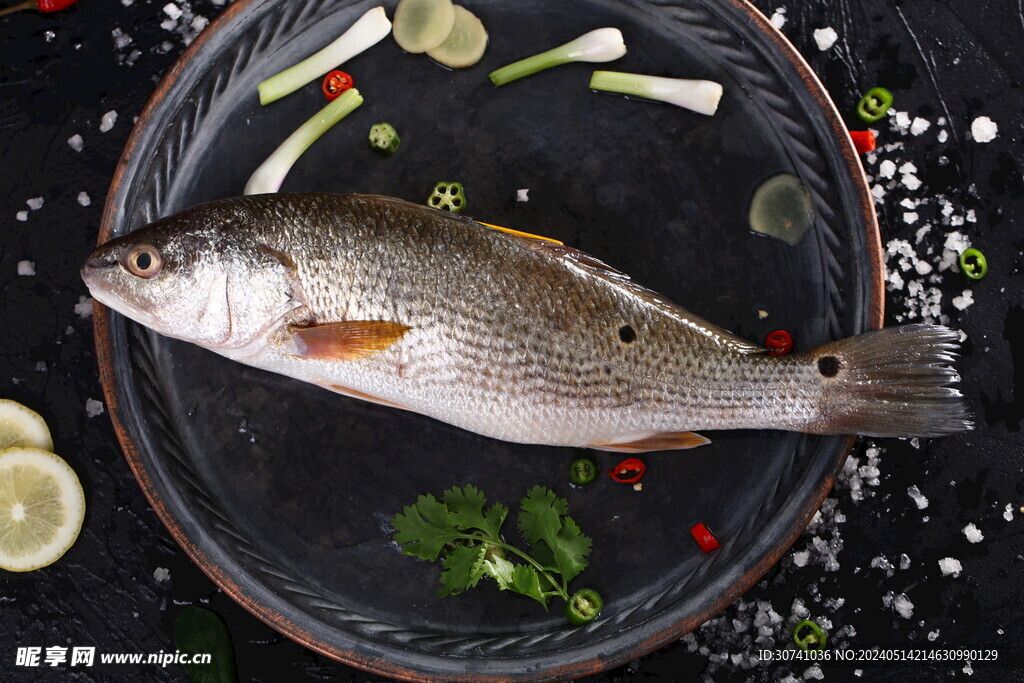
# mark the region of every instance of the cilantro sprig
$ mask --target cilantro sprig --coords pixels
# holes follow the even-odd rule
[[[439,596],[454,595],[474,587],[485,577],[493,579],[501,590],[507,590],[532,598],[547,608],[552,597],[561,597],[566,603],[566,616],[574,624],[587,623],[597,617],[603,603],[594,590],[585,589],[570,596],[567,584],[586,568],[592,542],[568,514],[568,503],[548,488],[534,486],[520,502],[516,525],[530,548],[527,552],[505,541],[500,532],[510,510],[499,502],[489,506],[483,493],[471,484],[461,487],[453,486],[438,499],[429,494],[419,496],[415,504],[406,507],[393,518],[394,538],[405,554],[431,561],[440,559],[442,563]]]

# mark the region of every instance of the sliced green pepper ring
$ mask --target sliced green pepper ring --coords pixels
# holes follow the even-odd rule
[[[571,463],[569,471],[569,475],[571,483],[577,485],[584,485],[594,482],[598,475],[598,468],[596,462],[589,458],[580,458]]]
[[[891,92],[884,88],[878,87],[874,87],[867,91],[860,99],[856,108],[856,112],[859,118],[866,123],[873,123],[878,121],[885,117],[888,111],[893,106],[894,98]]]
[[[959,258],[960,269],[965,275],[971,279],[978,280],[984,277],[987,272],[987,261],[984,255],[980,250],[974,248],[970,248],[962,252]]]
[[[826,643],[827,637],[823,631],[814,621],[805,619],[796,624],[794,628],[793,635],[794,642],[799,648],[805,651],[819,651],[824,649]]]
[[[603,598],[593,589],[585,588],[574,593],[565,605],[565,616],[570,623],[578,626],[587,624],[597,618],[603,607]]]

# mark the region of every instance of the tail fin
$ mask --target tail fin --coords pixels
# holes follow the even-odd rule
[[[972,423],[961,393],[948,385],[960,380],[956,370],[951,366],[959,349],[957,333],[944,326],[925,324],[915,324],[879,330],[831,343],[811,352],[816,359],[822,376],[837,378],[828,395],[826,424],[829,432],[884,437],[935,437],[972,429]]]

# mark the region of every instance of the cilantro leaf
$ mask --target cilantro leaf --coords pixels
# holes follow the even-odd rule
[[[538,601],[546,608],[548,607],[548,597],[543,595],[540,584],[540,578],[535,568],[529,565],[521,564],[516,564],[513,570],[511,584],[510,588],[516,592],[525,595]]]
[[[582,533],[577,524],[567,515],[568,505],[566,500],[558,497],[549,489],[535,485],[522,500],[518,521],[520,531],[525,539],[530,543],[533,556],[543,567],[559,572],[566,583],[576,577],[587,565],[585,558],[591,549],[592,541]]]
[[[504,557],[504,553],[491,553],[482,561],[483,573],[494,578],[498,585],[499,589],[506,590],[510,588],[512,583],[514,565]]]
[[[486,547],[478,544],[464,545],[459,544],[447,553],[442,562],[444,569],[440,576],[441,587],[438,594],[439,597],[457,594],[476,586],[483,574],[480,568],[480,564],[486,552]]]
[[[556,563],[566,582],[570,581],[578,575],[588,564],[585,558],[591,550],[592,540],[583,534],[579,527],[573,519],[567,516],[563,520],[562,527],[559,531],[552,547]]]
[[[392,525],[396,532],[393,537],[395,542],[403,546],[402,551],[407,554],[429,560],[435,560],[446,545],[454,540],[461,532],[452,524],[447,507],[430,494],[419,496],[415,505],[404,507],[402,513],[395,516],[392,521]]]
[[[521,508],[518,520],[518,526],[524,538],[532,545],[556,533],[561,526],[560,516],[566,514],[568,510],[567,500],[556,497],[555,493],[549,489],[538,486],[534,486],[521,501]]]
[[[500,528],[504,521],[508,511],[503,505],[497,503],[485,512],[486,499],[483,493],[472,485],[468,484],[463,487],[453,487],[444,493],[443,499],[448,508],[451,520],[455,526],[464,531],[475,529],[482,531],[494,539],[499,539]]]

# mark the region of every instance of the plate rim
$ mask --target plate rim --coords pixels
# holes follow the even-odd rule
[[[96,301],[94,316],[94,335],[100,379],[111,421],[128,465],[161,523],[187,555],[221,590],[250,613],[285,636],[332,659],[372,673],[407,681],[436,680],[481,681],[509,680],[509,676],[483,673],[438,675],[400,665],[379,656],[338,648],[320,639],[280,613],[251,596],[195,543],[162,500],[130,435],[117,390],[111,339],[112,317],[109,309]],[[839,146],[844,169],[852,186],[863,225],[868,269],[866,307],[867,329],[879,329],[883,326],[885,299],[883,255],[880,230],[861,160],[835,105],[817,76],[797,49],[749,0],[721,0],[746,16],[754,28],[773,44],[778,55],[790,63],[821,111]],[[552,680],[594,674],[643,656],[674,641],[717,614],[751,588],[792,547],[826,497],[857,438],[849,435],[842,443],[831,471],[796,516],[796,521],[788,535],[703,610],[649,636],[615,655],[579,661],[573,664],[542,668],[515,678],[525,680]],[[117,198],[136,146],[142,139],[151,117],[201,48],[248,8],[268,0],[235,0],[187,47],[161,79],[138,118],[118,162],[104,204],[97,245],[110,239],[117,212]]]

